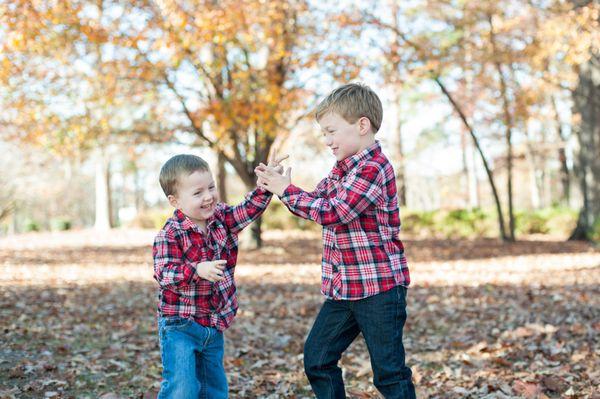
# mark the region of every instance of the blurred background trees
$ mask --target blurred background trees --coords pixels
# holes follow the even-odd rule
[[[490,235],[513,241],[521,234],[555,232],[566,238],[597,238],[600,230],[600,116],[599,5],[592,1],[516,1],[492,2],[423,0],[411,2],[357,2],[348,6],[327,6],[308,1],[39,1],[0,1],[0,145],[3,151],[0,204],[0,221],[3,233],[42,229],[131,226],[159,228],[169,211],[156,182],[161,163],[177,152],[194,152],[206,157],[213,166],[223,197],[233,203],[254,186],[253,168],[275,148],[290,153],[296,181],[310,189],[334,163],[319,142],[311,111],[319,98],[338,85],[356,79],[370,84],[384,101],[384,124],[378,136],[396,168],[405,231],[423,235]],[[264,218],[267,228],[315,228],[289,216],[276,200]],[[254,225],[253,244],[260,245],[261,224]]]

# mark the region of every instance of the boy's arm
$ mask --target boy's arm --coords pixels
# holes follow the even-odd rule
[[[326,194],[327,190],[328,178],[323,178],[317,185],[314,191],[306,194],[309,196],[315,198],[324,197]],[[284,201],[285,206],[290,210],[290,212],[299,217],[305,218],[303,213],[299,212],[297,213],[294,209],[290,208]],[[283,203],[283,201],[282,196],[281,198]]]
[[[247,194],[244,200],[239,204],[235,206],[230,206],[224,203],[223,214],[223,220],[225,224],[232,233],[237,233],[250,224],[250,223],[259,218],[266,209],[272,198],[272,193],[269,192],[259,187]]]
[[[154,269],[154,277],[162,289],[176,290],[188,285],[193,281],[199,281],[200,277],[196,274],[196,265],[183,261],[183,253],[178,243],[171,233],[167,232],[161,232],[156,236],[153,247]]]
[[[383,186],[383,178],[379,168],[373,165],[364,165],[354,174],[340,184],[335,197],[331,198],[315,195],[318,191],[309,193],[291,184],[284,190],[281,200],[291,212],[306,219],[312,220],[324,226],[329,226],[349,223],[356,218],[370,206],[377,203],[382,194]]]

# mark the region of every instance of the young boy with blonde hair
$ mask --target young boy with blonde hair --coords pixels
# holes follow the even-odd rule
[[[316,118],[322,129],[326,144],[338,160],[329,175],[321,181],[313,192],[307,192],[291,183],[291,168],[283,174],[264,163],[255,169],[261,186],[277,195],[290,211],[297,216],[317,222],[323,226],[322,292],[326,299],[305,342],[304,351],[305,371],[317,398],[345,398],[344,384],[338,363],[342,354],[361,332],[364,336],[371,359],[375,385],[385,398],[415,399],[415,389],[411,379],[411,369],[405,365],[405,354],[402,338],[406,316],[406,295],[410,280],[403,244],[399,239],[400,221],[394,170],[375,137],[382,123],[382,105],[377,95],[367,86],[360,84],[348,84],[336,89],[320,103],[316,111]]]

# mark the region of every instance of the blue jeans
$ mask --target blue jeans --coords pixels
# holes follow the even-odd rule
[[[228,386],[223,363],[224,347],[223,334],[214,328],[203,326],[193,320],[179,317],[159,317],[158,326],[163,369],[161,386],[158,399],[193,399],[203,398],[212,399],[223,399],[228,397]]]
[[[412,373],[405,363],[405,353],[402,341],[402,333],[406,318],[406,287],[398,286],[390,290],[370,297],[355,301],[342,300],[338,301],[326,299],[307,338],[304,348],[304,363],[305,371],[317,399],[340,399],[346,397],[341,370],[338,365],[341,355],[362,331],[369,353],[374,376],[373,383],[386,399],[416,399],[415,389],[411,379]]]

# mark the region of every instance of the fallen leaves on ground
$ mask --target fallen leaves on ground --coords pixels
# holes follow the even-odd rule
[[[419,398],[597,398],[600,377],[598,336],[600,332],[600,251],[586,244],[538,241],[505,244],[492,240],[460,241],[406,240],[413,284],[409,292],[405,343],[408,364],[412,367]],[[72,232],[11,237],[0,242],[0,334],[0,398],[149,398],[154,396],[160,384],[160,358],[156,333],[156,287],[153,281],[149,246],[154,233],[149,231],[115,231],[100,237],[95,232]],[[236,276],[239,289],[240,310],[234,324],[226,333],[226,365],[232,398],[313,398],[302,368],[302,345],[323,299],[319,292],[320,236],[307,232],[267,232],[262,250],[241,251]],[[360,337],[351,346],[341,361],[349,398],[377,398],[365,343]]]

